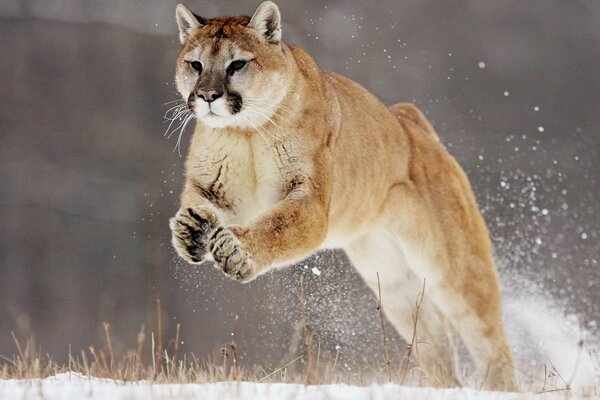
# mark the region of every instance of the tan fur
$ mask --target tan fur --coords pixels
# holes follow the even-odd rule
[[[465,173],[442,146],[428,120],[411,104],[398,104],[388,108],[357,83],[336,74],[323,72],[304,50],[283,43],[266,41],[257,31],[248,27],[249,17],[218,18],[195,30],[183,45],[179,58],[176,79],[184,100],[195,90],[184,59],[200,49],[218,49],[204,60],[225,66],[234,42],[236,51],[254,56],[254,61],[230,81],[245,98],[254,98],[259,109],[246,125],[239,114],[214,124],[198,118],[187,161],[186,180],[179,213],[171,221],[174,245],[181,257],[196,264],[212,258],[225,273],[245,283],[276,266],[294,263],[322,248],[343,248],[370,288],[376,289],[376,272],[381,274],[384,305],[387,317],[404,337],[412,335],[412,306],[425,279],[426,289],[419,329],[419,360],[434,385],[457,385],[447,333],[457,331],[477,363],[485,387],[493,389],[515,389],[511,353],[502,324],[500,291],[488,232]],[[270,92],[271,99],[260,97],[265,90]],[[214,38],[220,30],[227,38]]]

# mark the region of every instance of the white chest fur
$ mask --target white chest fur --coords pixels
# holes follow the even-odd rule
[[[193,141],[188,171],[198,183],[221,198],[229,207],[227,215],[231,220],[226,223],[244,225],[274,206],[286,195],[287,183],[297,168],[292,144],[275,139],[269,140],[259,135],[246,136],[233,132],[217,129],[204,133]]]

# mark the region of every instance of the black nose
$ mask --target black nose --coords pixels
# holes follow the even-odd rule
[[[214,90],[207,90],[209,91],[203,90],[197,90],[197,95],[207,102],[211,102],[217,99],[223,95],[223,92],[218,92]]]

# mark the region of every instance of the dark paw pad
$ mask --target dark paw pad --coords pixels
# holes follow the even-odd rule
[[[217,228],[209,240],[209,247],[214,259],[225,274],[237,280],[244,282],[248,281],[254,276],[253,265],[252,261],[249,256],[242,243],[229,228]]]
[[[179,255],[187,261],[191,263],[199,263],[203,261],[207,251],[207,247],[209,236],[211,232],[211,226],[208,219],[202,216],[202,212],[191,208],[180,210],[175,217],[170,220],[170,226],[172,233],[172,242]]]

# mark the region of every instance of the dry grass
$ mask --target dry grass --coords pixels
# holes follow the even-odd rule
[[[143,326],[137,336],[137,347],[120,355],[113,354],[109,324],[105,323],[106,342],[101,346],[92,346],[78,354],[69,354],[67,365],[60,365],[54,362],[51,357],[35,350],[36,346],[34,340],[28,340],[23,344],[14,337],[17,353],[11,357],[0,356],[0,379],[26,379],[43,378],[65,372],[74,372],[89,376],[127,381],[138,381],[142,380],[159,383],[208,383],[222,381],[254,381],[265,380],[265,374],[257,367],[246,369],[240,365],[237,356],[235,339],[234,335],[231,343],[221,349],[221,361],[217,355],[210,361],[201,361],[195,355],[178,354],[178,346],[173,346],[169,349],[164,348],[158,339],[160,335],[154,332],[150,332],[150,346],[148,350],[147,335]],[[180,329],[177,329],[176,337],[171,343],[180,343]],[[278,373],[273,373],[270,378],[279,378]]]
[[[67,365],[55,363],[50,355],[41,353],[33,339],[22,342],[13,334],[16,353],[8,357],[0,355],[0,379],[32,379],[43,378],[65,372],[75,372],[86,376],[127,381],[146,381],[156,383],[206,383],[234,381],[294,383],[314,385],[337,383],[341,382],[356,385],[391,382],[413,386],[429,386],[431,381],[415,363],[417,324],[425,289],[425,284],[416,301],[413,314],[414,328],[412,340],[399,352],[397,360],[391,360],[382,312],[383,302],[380,292],[376,300],[376,309],[381,320],[383,360],[375,359],[359,373],[351,375],[337,367],[339,352],[326,358],[322,355],[320,339],[307,327],[303,280],[299,285],[300,307],[300,318],[305,349],[302,355],[293,356],[279,367],[269,371],[257,365],[244,365],[240,364],[237,337],[238,316],[233,319],[231,341],[225,345],[208,361],[202,360],[193,354],[180,354],[181,326],[177,323],[175,337],[165,342],[163,337],[162,314],[160,299],[156,304],[156,317],[154,329],[147,334],[143,324],[137,335],[134,348],[121,354],[114,354],[110,323],[104,323],[104,341],[101,345],[93,346],[77,354],[69,352]],[[530,372],[515,369],[524,390],[540,393],[571,390],[570,385],[572,377],[565,378],[549,360],[542,379]],[[594,365],[600,367],[600,361],[596,352],[580,341],[579,346],[581,357],[588,353]],[[592,394],[598,395],[599,388],[590,388]]]
[[[328,367],[323,365],[318,351],[316,359],[312,351],[312,337],[304,321],[305,338],[310,349],[306,354],[294,358],[280,367],[269,371],[257,365],[249,366],[240,364],[237,336],[238,316],[233,319],[231,341],[216,351],[208,362],[192,354],[180,354],[179,347],[181,340],[181,325],[177,324],[174,338],[164,341],[161,302],[157,299],[154,330],[147,333],[144,324],[137,335],[134,348],[121,354],[115,354],[110,323],[103,322],[104,343],[90,346],[87,350],[74,355],[69,350],[68,361],[65,365],[54,362],[50,355],[41,353],[33,337],[21,342],[13,333],[16,353],[11,356],[0,355],[0,379],[33,379],[44,378],[66,372],[78,373],[82,375],[126,381],[146,381],[158,383],[207,383],[229,381],[274,382],[317,384],[326,382],[319,374],[323,371],[329,383],[345,380],[340,374],[334,374],[335,362]],[[288,368],[302,364],[306,367],[301,374],[296,367],[293,373],[288,373]],[[304,307],[302,313],[304,319]]]
[[[67,364],[58,364],[47,354],[41,354],[33,338],[22,342],[13,336],[17,350],[16,354],[10,357],[0,356],[0,379],[39,379],[67,372],[78,373],[86,376],[124,381],[147,381],[155,383],[210,383],[228,381],[271,382],[309,384],[344,383],[363,384],[373,382],[372,376],[379,372],[370,369],[358,377],[336,370],[337,358],[326,362],[321,357],[318,346],[272,370],[266,370],[258,365],[242,365],[238,357],[235,327],[231,342],[219,349],[207,362],[192,354],[180,354],[176,346],[162,347],[157,339],[159,335],[155,332],[147,334],[143,326],[138,334],[136,347],[122,354],[114,354],[109,324],[105,322],[105,344],[92,346],[78,354],[69,354]],[[178,343],[173,339],[170,343]],[[233,325],[237,325],[236,318]]]
[[[43,378],[65,372],[73,372],[89,376],[127,381],[149,381],[159,383],[205,383],[229,381],[276,382],[313,384],[324,384],[341,382],[361,385],[376,382],[390,382],[405,383],[407,375],[417,371],[409,361],[411,345],[407,346],[402,358],[392,363],[389,356],[388,343],[383,324],[382,302],[380,295],[376,305],[382,324],[384,360],[375,360],[357,375],[348,373],[345,369],[337,368],[339,353],[327,357],[322,354],[320,339],[308,327],[306,315],[303,280],[299,285],[300,309],[299,318],[302,325],[302,335],[305,348],[302,355],[290,355],[290,359],[274,370],[267,370],[257,365],[241,365],[238,355],[237,333],[238,317],[233,319],[231,341],[222,347],[207,362],[205,357],[201,359],[193,354],[180,354],[181,326],[177,323],[175,337],[164,342],[162,318],[163,312],[160,300],[156,300],[154,329],[148,332],[143,324],[135,339],[135,347],[121,354],[114,353],[111,325],[107,322],[103,323],[104,343],[89,346],[87,350],[73,355],[70,350],[66,365],[55,363],[51,356],[40,351],[33,338],[21,342],[13,333],[16,352],[13,356],[0,356],[0,379],[28,379]]]
[[[395,363],[375,362],[357,376],[336,370],[337,354],[333,360],[321,360],[319,346],[314,344],[306,354],[292,359],[272,371],[266,371],[262,367],[241,365],[237,356],[237,318],[234,318],[232,341],[220,349],[220,355],[213,357],[211,361],[201,361],[194,355],[179,354],[177,346],[164,347],[155,339],[161,335],[150,332],[150,347],[147,346],[144,326],[138,334],[136,348],[117,356],[113,351],[109,324],[104,323],[105,343],[100,346],[92,346],[78,354],[69,354],[67,365],[60,365],[52,361],[51,357],[34,350],[36,346],[32,339],[22,343],[13,335],[17,352],[13,357],[0,356],[0,379],[35,379],[48,377],[60,373],[71,372],[93,377],[114,379],[121,381],[146,381],[154,383],[208,383],[234,381],[293,383],[317,385],[343,382],[348,384],[361,385],[389,382],[414,386],[425,386],[421,369],[406,364],[406,358],[410,356],[410,345],[406,346],[408,353]],[[524,371],[517,371],[522,378],[529,378],[529,383],[521,386],[528,391],[540,393],[553,392],[570,392],[569,383],[551,363],[542,381]],[[590,388],[579,394],[594,396],[599,394],[598,388]],[[176,329],[175,343],[180,342],[180,329]],[[292,373],[289,367],[303,365],[303,371],[294,368]],[[308,329],[306,338],[314,337]]]

